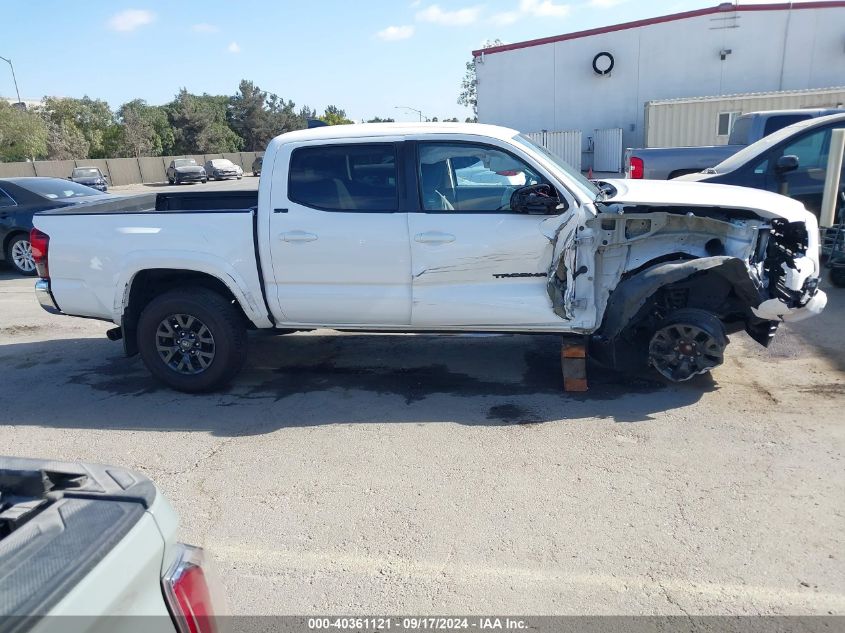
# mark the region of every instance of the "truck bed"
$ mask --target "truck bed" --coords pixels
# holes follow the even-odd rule
[[[8,616],[37,616],[46,613],[101,561],[139,521],[156,498],[156,489],[148,479],[131,471],[106,466],[58,462],[0,456],[0,620]],[[24,629],[26,617],[13,620]]]
[[[258,192],[253,189],[221,192],[174,192],[115,197],[104,200],[97,200],[40,212],[39,215],[93,215],[130,214],[150,212],[189,212],[196,213],[246,211],[257,207]]]

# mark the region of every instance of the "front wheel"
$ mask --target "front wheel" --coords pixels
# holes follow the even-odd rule
[[[29,238],[25,233],[12,238],[7,246],[6,253],[6,259],[12,266],[14,270],[20,274],[32,276],[36,273],[36,268],[32,253],[32,249]]]
[[[137,343],[142,360],[154,377],[174,389],[185,392],[208,392],[224,386],[238,373],[246,357],[247,337],[242,315],[231,301],[215,292],[202,288],[183,288],[170,291],[152,300],[141,313],[137,329]]]
[[[722,323],[716,316],[704,310],[687,308],[673,311],[656,328],[649,342],[648,357],[649,363],[663,376],[673,382],[682,382],[690,379],[696,375],[706,373],[722,364],[728,340]]]
[[[838,264],[831,267],[830,272],[830,280],[833,285],[839,287],[845,287],[845,264]]]

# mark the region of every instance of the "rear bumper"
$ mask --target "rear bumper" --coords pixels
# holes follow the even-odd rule
[[[44,310],[52,314],[62,314],[54,298],[50,289],[50,282],[46,279],[39,279],[35,285],[35,293],[39,303]]]

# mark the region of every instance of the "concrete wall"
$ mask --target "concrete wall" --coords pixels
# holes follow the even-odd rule
[[[118,186],[141,183],[157,183],[166,181],[166,169],[171,160],[178,158],[193,158],[199,165],[203,165],[205,161],[214,158],[227,158],[244,169],[245,173],[251,173],[253,162],[256,156],[263,156],[263,152],[239,152],[234,153],[202,155],[129,158],[23,162],[7,163],[0,162],[0,178],[42,176],[62,178],[69,177],[74,167],[89,166],[97,167],[108,176],[110,185]]]
[[[644,104],[648,101],[689,97],[845,86],[845,56],[842,26],[845,22],[845,7],[839,3],[826,8],[750,11],[727,11],[487,54],[477,60],[478,92],[478,114],[480,122],[504,125],[524,131],[581,129],[586,147],[595,129],[621,127],[624,147],[644,145]],[[608,75],[597,75],[591,66],[595,55],[606,50],[615,58],[614,70]],[[726,49],[733,51],[722,62],[719,52]]]

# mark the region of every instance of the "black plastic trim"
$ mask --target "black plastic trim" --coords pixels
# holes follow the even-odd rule
[[[268,320],[275,326],[276,322],[272,314],[269,304],[267,296],[264,277],[259,249],[258,224],[258,208],[252,210],[253,216],[252,220],[253,234],[253,245],[259,283],[260,289]]]

